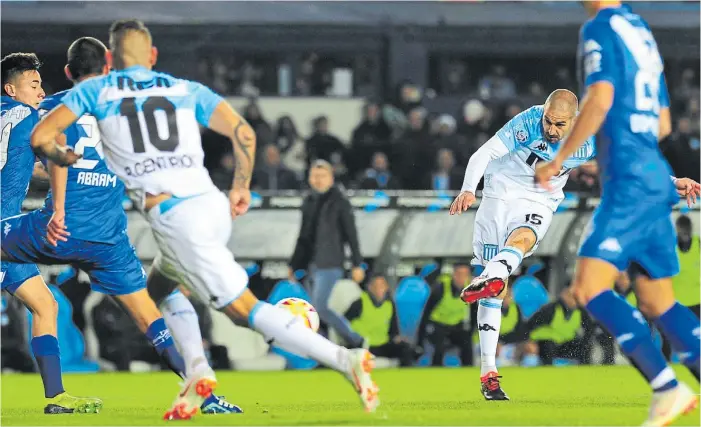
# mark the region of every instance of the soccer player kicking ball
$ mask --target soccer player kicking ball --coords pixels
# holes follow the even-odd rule
[[[103,149],[97,123],[93,116],[85,115],[63,132],[60,138],[77,153],[84,156],[68,169],[49,164],[52,189],[47,196],[45,207],[30,213],[3,219],[1,229],[7,230],[3,237],[3,258],[18,262],[48,264],[73,264],[87,272],[90,277],[93,290],[109,295],[123,306],[171,369],[178,375],[184,375],[185,367],[161,313],[146,290],[146,278],[142,265],[128,239],[126,231],[127,219],[122,206],[124,186],[108,168],[103,159]],[[82,37],[71,44],[67,53],[66,77],[75,83],[108,73],[107,50],[100,40],[90,37]],[[204,413],[241,412],[239,408],[212,394],[203,403],[201,408]],[[59,104],[69,91],[63,91],[44,99],[39,107],[40,114],[44,114]],[[201,340],[193,345],[202,347]]]
[[[475,202],[475,192],[480,179],[484,176],[483,196],[475,218],[473,238],[473,264],[480,274],[463,291],[461,297],[466,303],[479,302],[477,319],[481,353],[481,391],[486,400],[510,400],[501,387],[495,361],[501,323],[501,309],[509,275],[522,263],[522,259],[531,255],[545,236],[557,207],[564,198],[563,188],[571,170],[593,159],[595,155],[593,138],[565,161],[551,182],[553,188],[546,190],[533,185],[536,164],[554,158],[577,115],[578,99],[570,90],[558,89],[549,96],[544,105],[531,107],[513,118],[471,157],[467,165],[462,191],[450,207],[450,214],[455,215],[467,210]]]
[[[577,301],[615,337],[623,352],[633,361],[652,389],[653,395],[646,426],[665,426],[697,406],[698,398],[690,387],[677,381],[674,371],[667,364],[661,351],[654,345],[649,328],[642,314],[614,292],[612,286],[619,273],[634,264],[646,274],[646,279],[638,280],[635,290],[638,301],[682,358],[682,362],[699,378],[700,348],[700,321],[692,312],[675,301],[671,278],[680,271],[676,250],[676,235],[671,218],[672,208],[679,200],[679,193],[693,200],[700,193],[697,184],[669,178],[670,169],[657,143],[671,131],[669,100],[663,70],[663,62],[652,34],[646,22],[618,1],[592,1],[583,3],[592,18],[582,26],[579,53],[583,61],[583,73],[586,92],[580,115],[567,141],[552,161],[542,164],[536,173],[536,181],[546,189],[566,158],[591,136],[597,134],[598,155],[603,191],[602,199],[593,216],[588,234],[580,248],[573,286]]]
[[[374,411],[379,404],[378,389],[370,375],[374,365],[373,356],[365,349],[350,350],[336,345],[309,329],[289,312],[258,300],[247,287],[248,277],[245,271],[234,259],[227,246],[232,231],[232,219],[245,214],[250,206],[251,195],[249,189],[254,164],[256,140],[252,129],[225,100],[201,84],[152,71],[159,51],[153,46],[150,32],[139,20],[116,21],[109,30],[114,72],[84,81],[71,90],[34,130],[31,141],[34,148],[51,159],[59,157],[55,138],[87,112],[97,118],[108,166],[125,184],[129,195],[150,223],[161,253],[154,268],[174,282],[183,282],[202,300],[223,312],[238,324],[246,324],[280,347],[304,357],[310,357],[342,373],[356,390],[366,411]],[[229,200],[214,186],[204,166],[199,124],[231,138],[237,165]],[[184,353],[188,378],[165,419],[179,419],[191,417],[216,384],[215,374],[207,364],[189,359]]]
[[[31,131],[39,120],[38,108],[45,95],[41,86],[40,63],[36,55],[29,53],[13,53],[4,57],[1,62],[3,91],[1,126],[2,130],[0,167],[1,171],[1,211],[3,219],[19,214],[28,189],[35,163],[35,156],[29,141]],[[73,413],[98,413],[103,404],[100,399],[75,397],[68,395],[63,388],[59,344],[57,338],[57,302],[43,280],[36,265],[11,263],[3,260],[1,266],[0,280],[3,289],[18,298],[32,313],[32,335],[31,346],[42,379],[46,401],[44,412],[48,414]],[[60,157],[67,162],[78,160],[76,154],[63,152]],[[13,230],[9,227],[2,227],[4,247],[6,235]]]

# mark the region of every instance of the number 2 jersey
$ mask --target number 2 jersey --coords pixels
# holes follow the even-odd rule
[[[64,131],[67,145],[77,153],[83,155],[82,159],[68,169],[65,206],[66,216],[66,225],[73,239],[104,243],[116,243],[125,232],[127,224],[127,218],[122,205],[125,192],[124,185],[108,168],[104,160],[101,138],[96,119],[93,115],[85,114]],[[63,91],[46,98],[38,109],[41,115],[58,106],[70,91]],[[51,214],[53,210],[53,198],[50,191],[47,196],[43,210]]]
[[[135,66],[123,70],[113,71],[107,75],[90,79],[77,85],[60,101],[76,115],[90,114],[98,120],[107,165],[124,183],[131,198],[141,209],[146,192],[152,194],[168,193],[176,197],[189,197],[217,190],[203,164],[204,156],[200,135],[199,125],[206,126],[215,108],[223,99],[202,84],[180,79],[139,66]]]
[[[523,111],[508,122],[470,158],[465,175],[462,191],[469,191],[474,193],[480,180],[484,176],[483,196],[502,200],[523,199],[543,204],[555,211],[564,197],[563,190],[571,170],[593,159],[596,154],[596,148],[592,137],[576,152],[566,160],[560,173],[549,181],[554,190],[550,191],[534,184],[535,169],[538,162],[552,160],[563,142],[551,143],[544,138],[542,122],[545,106],[539,105]]]
[[[579,57],[582,61],[585,88],[597,82],[610,82],[615,88],[613,104],[596,138],[603,193],[601,203],[616,205],[617,209],[640,210],[640,205],[644,204],[646,213],[655,210],[668,215],[671,205],[679,200],[670,178],[671,169],[660,151],[658,141],[660,108],[669,107],[669,99],[663,72],[663,63],[648,25],[626,5],[618,8],[604,8],[593,18],[583,25],[580,36]]]

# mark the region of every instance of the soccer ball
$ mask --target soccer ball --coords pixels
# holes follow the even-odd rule
[[[306,326],[316,332],[318,331],[320,322],[319,315],[313,306],[308,302],[299,298],[290,297],[281,300],[275,304],[276,306],[286,310],[295,316],[301,318]]]

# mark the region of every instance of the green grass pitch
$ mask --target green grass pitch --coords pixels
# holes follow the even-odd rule
[[[375,414],[364,414],[351,387],[338,375],[329,370],[269,372],[220,372],[218,392],[243,408],[246,413],[234,415],[199,415],[189,421],[175,423],[187,425],[531,425],[640,425],[646,416],[650,397],[649,388],[631,367],[502,368],[502,385],[513,400],[509,402],[485,402],[479,393],[478,368],[408,369],[377,370],[375,376],[383,403]],[[177,378],[172,374],[160,373],[65,375],[64,383],[70,394],[102,397],[105,406],[100,414],[43,416],[43,392],[38,375],[2,375],[2,425],[96,425],[155,425],[167,423],[160,419],[179,390]],[[674,425],[699,425],[699,410],[695,410]],[[698,391],[698,383],[683,368],[676,366],[679,377]]]

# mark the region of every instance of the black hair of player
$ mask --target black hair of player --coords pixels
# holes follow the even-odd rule
[[[106,57],[107,47],[99,40],[92,37],[81,37],[72,43],[67,52],[67,65],[73,80],[78,80],[83,77],[90,75],[101,74],[106,64]]]
[[[2,71],[2,77],[3,93],[5,93],[4,85],[19,75],[27,71],[38,71],[42,65],[36,54],[32,53],[13,53],[5,56],[0,62],[0,68]]]

